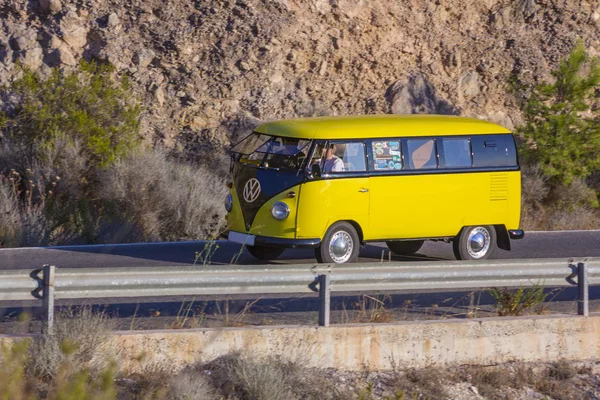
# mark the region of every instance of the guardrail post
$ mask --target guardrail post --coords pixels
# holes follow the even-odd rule
[[[53,330],[54,316],[54,288],[55,266],[45,265],[43,267],[43,317],[44,321],[47,325],[47,329],[46,333],[51,334]]]
[[[588,272],[584,264],[586,263],[580,262],[577,269],[578,279],[578,315],[589,316],[589,293],[588,276]]]
[[[320,308],[319,317],[319,326],[328,327],[330,323],[330,294],[331,290],[330,283],[330,274],[329,273],[318,275],[319,285]]]

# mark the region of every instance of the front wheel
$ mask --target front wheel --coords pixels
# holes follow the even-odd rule
[[[453,249],[455,257],[459,260],[483,260],[489,258],[492,254],[496,246],[496,232],[494,226],[469,226],[463,228],[457,237],[454,238],[453,243]]]
[[[348,222],[341,221],[336,223],[331,226],[325,235],[319,247],[315,248],[315,255],[319,263],[335,263],[340,264],[348,262],[354,262],[358,257],[360,244],[358,235],[354,227]]]
[[[424,245],[424,240],[408,240],[406,241],[387,241],[386,243],[389,249],[394,253],[398,255],[413,255]]]
[[[249,253],[254,257],[260,260],[272,260],[276,259],[283,253],[284,249],[282,248],[278,248],[262,246],[246,246]]]

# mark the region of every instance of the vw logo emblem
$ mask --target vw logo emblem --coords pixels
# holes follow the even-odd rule
[[[243,192],[243,197],[247,203],[251,203],[255,201],[259,196],[261,191],[261,187],[259,182],[256,178],[252,178],[245,184]]]

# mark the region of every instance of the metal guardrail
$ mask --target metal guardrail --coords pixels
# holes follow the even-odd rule
[[[588,284],[600,283],[600,258],[574,258],[570,259],[538,259],[473,261],[395,262],[352,264],[240,265],[222,265],[171,267],[97,268],[70,268],[60,269],[47,265],[38,270],[20,270],[0,271],[0,301],[41,299],[49,329],[53,326],[54,299],[89,299],[168,296],[208,295],[228,295],[295,294],[320,292],[321,306],[318,325],[329,326],[330,292],[412,290],[432,289],[434,290],[501,287],[529,287],[539,284],[549,287],[578,285],[579,314],[588,316]]]

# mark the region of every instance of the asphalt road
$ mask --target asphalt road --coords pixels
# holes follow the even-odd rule
[[[242,264],[262,264],[236,244],[220,241],[214,243],[198,242],[156,243],[96,246],[79,246],[36,248],[0,249],[0,269],[34,269],[48,263],[63,268],[96,267],[172,266],[179,265],[225,264],[235,262]],[[485,292],[458,291],[448,292],[396,293],[386,300],[386,309],[394,315],[393,320],[420,319],[463,318],[475,311],[478,316],[494,316],[494,300]],[[497,250],[493,258],[559,258],[600,256],[600,231],[570,231],[566,232],[528,232],[523,240],[512,242],[512,252]],[[233,319],[243,317],[245,324],[263,325],[267,321],[280,324],[303,323],[314,323],[319,304],[316,292],[313,296],[302,296],[298,298],[281,298],[265,296],[253,303],[251,313],[244,312],[249,303],[245,300],[233,300],[229,306]],[[175,316],[181,314],[182,298],[144,298],[132,303],[130,299],[106,299],[107,313],[119,316],[121,328],[154,329],[172,325]],[[33,315],[39,312],[38,303],[7,302],[0,307],[0,333],[40,330],[26,321],[19,324],[18,317],[24,310]],[[332,305],[332,323],[359,321],[355,317],[365,298],[355,294],[334,298]],[[454,260],[451,244],[427,241],[417,255],[410,257],[390,256],[394,261]],[[548,288],[547,312],[574,313],[576,309],[576,287],[557,290]],[[223,325],[222,303],[207,299],[196,299],[196,306],[202,307],[202,314],[207,316],[202,326]],[[360,252],[360,261],[371,262],[390,258],[389,251],[383,242],[366,245]],[[315,263],[312,250],[286,250],[280,259],[273,263]],[[590,311],[600,311],[600,286],[590,287]],[[57,305],[68,305],[68,302],[58,301]],[[158,313],[161,317],[152,317]]]
[[[51,264],[60,268],[101,267],[168,266],[202,264],[206,263],[219,264],[237,263],[242,264],[264,264],[264,262],[256,260],[238,245],[224,241],[212,242],[185,242],[90,246],[77,246],[34,248],[0,249],[0,269],[29,269],[38,268],[45,264]],[[493,257],[498,259],[519,258],[559,258],[600,256],[600,230],[592,231],[540,232],[527,232],[523,240],[512,241],[513,250],[509,252],[497,249]],[[440,260],[454,260],[451,244],[439,242],[426,242],[417,255],[409,257],[390,256],[395,261]],[[389,251],[384,243],[372,243],[361,249],[359,261],[370,262],[390,259]],[[315,263],[313,250],[286,250],[280,258],[272,263]]]

